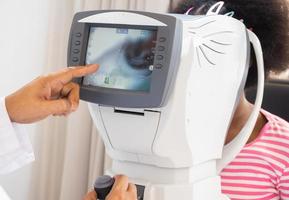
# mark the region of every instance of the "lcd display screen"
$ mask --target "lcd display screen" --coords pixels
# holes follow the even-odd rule
[[[156,43],[157,31],[155,30],[133,29],[121,28],[91,27],[90,29],[86,57],[86,64],[99,64],[100,66],[99,70],[95,73],[87,76],[83,79],[83,85],[87,85],[101,87],[116,89],[136,91],[149,92],[151,85],[151,77],[153,69],[154,51]]]

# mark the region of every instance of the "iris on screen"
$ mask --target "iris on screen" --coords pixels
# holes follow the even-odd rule
[[[83,85],[88,85],[109,88],[138,91],[149,92],[151,84],[151,77],[153,68],[154,52],[156,37],[156,30],[129,29],[119,28],[91,27],[90,32],[87,50],[86,60],[86,64],[92,64],[96,63],[100,65],[99,69],[96,73],[86,76],[83,81]]]

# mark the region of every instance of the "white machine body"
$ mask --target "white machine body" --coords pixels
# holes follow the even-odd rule
[[[175,65],[172,78],[168,86],[168,90],[163,105],[156,107],[121,107],[99,103],[89,103],[89,110],[94,122],[104,142],[106,150],[113,161],[112,168],[107,172],[111,175],[118,174],[126,174],[134,183],[145,186],[144,200],[173,200],[177,199],[194,200],[215,200],[228,199],[221,192],[221,183],[217,168],[217,161],[222,159],[224,141],[246,79],[250,57],[250,42],[247,29],[240,21],[227,16],[216,15],[205,16],[167,15],[176,19],[179,26],[177,31],[180,35],[181,40],[179,40],[180,49],[174,52],[179,58]],[[113,11],[108,11],[90,15],[78,21],[80,23],[112,24],[154,26],[169,26],[163,22],[139,12]]]
[[[216,170],[216,160],[221,158],[225,137],[233,115],[235,107],[238,102],[239,92],[247,72],[248,53],[249,43],[245,26],[235,19],[223,16],[208,16],[198,17],[194,16],[186,19],[180,19],[182,26],[182,38],[181,61],[176,76],[175,82],[172,86],[168,101],[164,107],[155,109],[133,109],[109,107],[93,104],[89,105],[91,114],[98,129],[104,141],[107,152],[113,160],[112,174],[124,173],[137,182],[144,182],[148,190],[145,194],[145,199],[154,200],[171,200],[176,199],[181,195],[182,199],[202,200],[207,199],[216,199],[220,194],[220,179]],[[132,114],[115,112],[115,109],[136,112]],[[127,22],[127,18],[123,18],[123,22]],[[204,199],[204,195],[209,196]]]

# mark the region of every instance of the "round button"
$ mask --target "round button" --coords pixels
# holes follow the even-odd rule
[[[81,37],[83,35],[79,32],[74,35],[77,37]]]
[[[74,48],[73,53],[77,54],[81,51],[79,49],[75,49]]]
[[[164,51],[165,49],[165,47],[163,46],[158,46],[158,51]]]
[[[157,58],[157,60],[163,60],[164,57],[162,55],[158,55]]]
[[[166,38],[164,37],[160,37],[159,40],[161,42],[165,42],[166,40]]]
[[[79,41],[75,41],[75,45],[80,45],[82,43]]]
[[[76,57],[73,57],[72,61],[73,59],[73,62],[78,62],[80,60]]]
[[[160,69],[164,66],[161,64],[157,64],[156,63],[155,68]]]

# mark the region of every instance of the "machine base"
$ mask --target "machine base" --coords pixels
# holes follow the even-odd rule
[[[131,178],[130,179],[131,182],[140,186],[145,186],[144,194],[139,194],[139,196],[144,197],[139,200],[174,200],[178,199],[187,200],[230,200],[227,196],[221,193],[221,181],[220,176],[210,177],[200,181],[193,183],[185,184],[153,184],[142,180],[138,180]],[[113,173],[109,172],[108,175],[114,175]]]
[[[174,200],[178,199],[187,200],[226,200],[230,199],[225,196],[226,195],[221,194],[220,182],[220,178],[221,177],[217,176],[215,177],[211,177],[201,181],[192,184],[176,185],[167,185],[163,184],[159,185],[147,185],[145,191],[144,196],[144,200]]]

